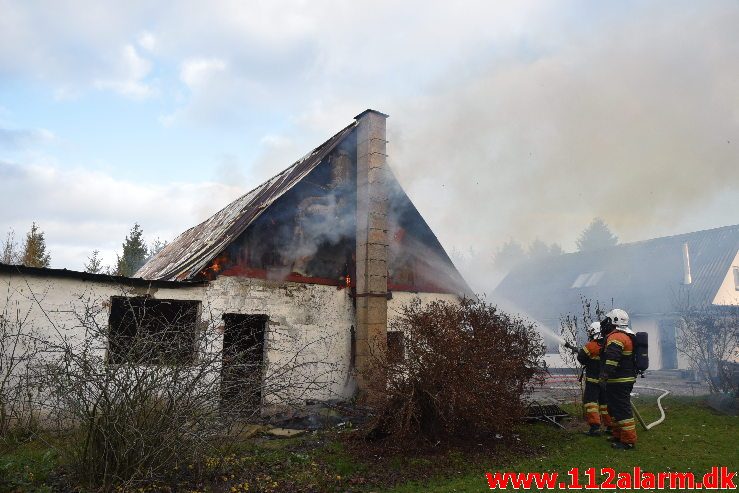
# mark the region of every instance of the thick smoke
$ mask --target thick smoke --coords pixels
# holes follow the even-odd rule
[[[620,19],[563,37],[554,37],[549,49],[535,50],[526,60],[481,62],[477,70],[452,73],[432,91],[391,108],[392,167],[446,247],[479,252],[474,269],[486,268],[495,247],[512,238],[528,243],[536,238],[560,242],[566,250],[573,250],[575,238],[594,216],[603,217],[624,242],[736,223],[739,200],[739,3],[700,4],[661,8],[654,4],[637,16]]]

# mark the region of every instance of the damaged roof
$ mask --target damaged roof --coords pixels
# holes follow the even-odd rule
[[[356,127],[356,121],[350,124],[285,170],[239,198],[200,224],[189,229],[181,234],[144,265],[134,276],[146,279],[175,280],[188,280],[193,278],[230,243],[234,240],[273,203],[293,187],[319,164]]]
[[[510,272],[495,290],[492,296],[512,302],[527,314],[541,321],[558,325],[560,316],[570,313],[576,315],[582,313],[581,297],[593,302],[598,301],[607,307],[613,305],[627,310],[632,316],[674,313],[680,296],[688,295],[691,306],[704,306],[712,303],[739,250],[739,224],[719,228],[624,244],[599,250],[566,254],[524,264]],[[682,284],[684,274],[682,249],[684,242],[688,244],[692,282],[689,286]]]

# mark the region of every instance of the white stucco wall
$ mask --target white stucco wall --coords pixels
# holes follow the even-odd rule
[[[273,389],[292,389],[288,392],[282,390],[265,398],[269,404],[286,401],[341,399],[351,397],[355,389],[354,381],[350,374],[350,328],[355,325],[353,304],[348,290],[324,285],[270,281],[235,277],[221,277],[209,284],[204,300],[204,313],[210,311],[216,325],[225,313],[262,314],[269,317],[265,346],[265,354],[267,365],[265,380],[267,386]]]
[[[402,307],[417,299],[424,305],[434,301],[445,301],[453,303],[460,303],[460,297],[454,294],[432,293],[420,293],[393,291],[392,295],[392,299],[388,300],[388,330],[391,330],[393,321],[401,314]]]
[[[712,302],[715,305],[739,305],[739,290],[736,289],[733,269],[739,266],[739,251],[738,251],[723,281]]]
[[[280,391],[265,396],[266,404],[275,404],[288,401],[343,399],[352,397],[356,389],[351,366],[351,328],[356,325],[354,305],[349,291],[331,286],[231,277],[221,277],[207,284],[182,287],[131,287],[100,280],[93,281],[76,278],[0,272],[0,309],[25,318],[25,326],[49,337],[70,336],[83,338],[84,328],[77,322],[77,315],[93,306],[95,322],[106,327],[110,311],[110,297],[115,296],[150,296],[157,299],[192,300],[201,302],[201,325],[217,333],[216,344],[222,344],[223,315],[228,313],[266,315],[269,321],[265,338],[266,386]],[[388,303],[388,320],[396,318],[403,305],[418,297],[425,304],[433,300],[460,301],[457,296],[448,294],[393,292],[393,297]],[[106,348],[101,346],[102,356]]]
[[[81,328],[77,316],[90,308],[94,309],[94,320],[102,326],[107,325],[110,308],[110,297],[115,296],[139,296],[148,295],[157,299],[201,300],[205,289],[202,285],[184,288],[131,287],[111,282],[99,282],[73,278],[45,277],[15,273],[0,272],[0,310],[8,310],[13,317],[18,314],[25,319],[25,325],[37,331],[40,335],[55,337],[61,333],[71,335],[80,335]]]

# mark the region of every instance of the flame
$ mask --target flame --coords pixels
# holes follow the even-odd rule
[[[345,277],[345,285],[347,288],[351,287],[351,276],[347,274]]]

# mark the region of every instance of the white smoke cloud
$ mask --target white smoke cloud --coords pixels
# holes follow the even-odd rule
[[[249,171],[249,184],[257,183],[290,164],[370,106],[389,114],[389,162],[416,205],[447,248],[476,253],[467,270],[485,281],[495,248],[511,237],[527,242],[537,238],[573,249],[576,236],[595,215],[603,217],[624,242],[737,222],[739,170],[739,5],[733,0],[706,2],[599,3],[572,0],[559,2],[354,2],[347,4],[320,1],[282,5],[273,1],[259,4],[183,2],[178,9],[152,9],[147,2],[81,9],[61,5],[53,12],[26,2],[3,2],[0,7],[0,74],[45,82],[62,94],[86,90],[97,80],[122,82],[104,88],[133,96],[139,86],[160,89],[159,95],[174,94],[172,106],[157,109],[163,123],[225,126],[235,133],[280,121],[266,129],[263,141],[243,142],[255,148],[253,162],[237,162]],[[183,208],[194,200],[173,186],[146,184],[143,178],[135,193],[173,193]],[[106,207],[112,224],[136,214]],[[194,225],[163,214],[173,230]],[[224,205],[232,195],[213,198],[211,209]],[[174,79],[152,84],[153,75],[168,73]],[[72,213],[67,224],[84,220]],[[22,198],[32,208],[38,199]]]

